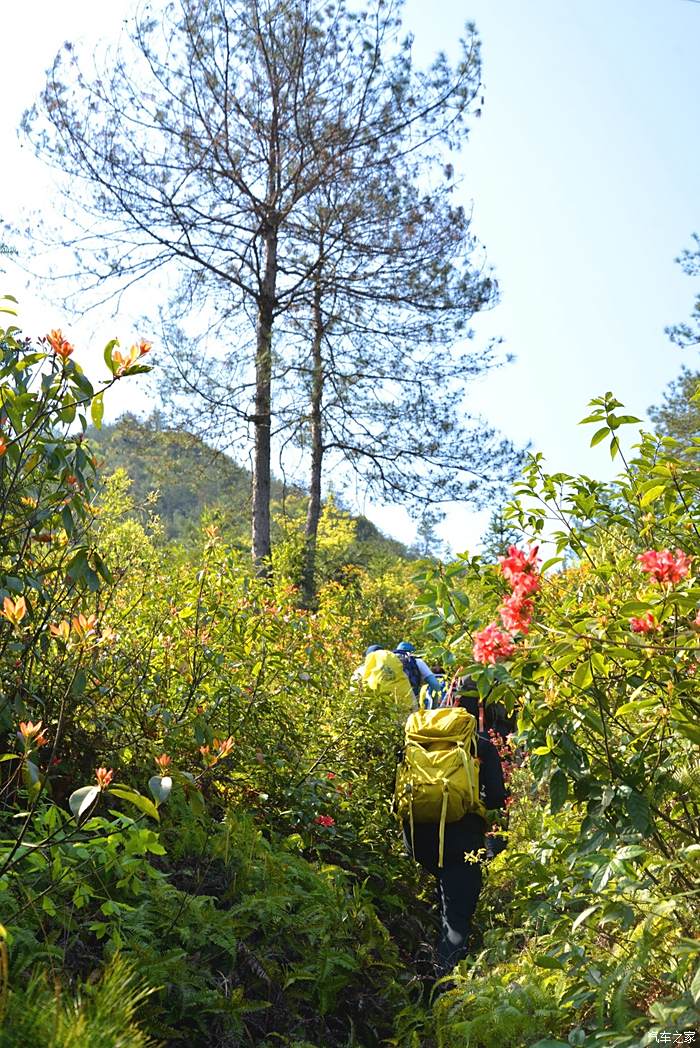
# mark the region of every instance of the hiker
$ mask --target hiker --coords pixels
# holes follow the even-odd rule
[[[443,701],[445,705],[457,705],[459,696],[464,696],[467,701],[466,708],[476,717],[480,736],[493,744],[499,754],[503,771],[503,753],[509,749],[506,739],[516,730],[516,718],[507,714],[505,706],[499,702],[485,704],[480,701],[475,683],[471,678],[462,676],[454,679]],[[507,837],[502,833],[492,831],[487,835],[486,852],[486,859],[493,859],[507,847]],[[507,829],[507,813],[502,822],[503,828]],[[505,773],[504,781],[508,780]]]
[[[414,693],[401,661],[395,653],[379,645],[370,645],[366,650],[363,663],[354,671],[352,680],[359,683],[371,692],[393,698],[403,721],[415,704]]]
[[[457,694],[455,705],[472,715],[468,718],[460,717],[458,709],[444,709],[413,713],[407,724],[407,755],[398,770],[395,808],[402,820],[405,847],[421,866],[436,877],[441,925],[437,954],[437,970],[439,978],[448,973],[467,953],[473,918],[482,885],[482,862],[485,856],[487,812],[505,809],[506,793],[499,755],[493,744],[477,732],[478,697],[475,686],[472,694]],[[430,821],[421,821],[421,795],[416,785],[420,770],[413,779],[412,761],[421,764],[423,746],[408,741],[412,726],[427,740],[438,737],[438,721],[446,725],[451,714],[455,730],[465,732],[463,750],[469,752],[477,777],[478,802],[460,818],[449,822],[445,817],[448,802],[447,779],[439,777],[447,771],[431,772],[429,764],[424,765],[427,777],[434,773],[439,796],[443,797],[442,815]],[[464,757],[456,747],[438,741],[436,748],[440,754],[457,753],[457,768]],[[408,748],[412,746],[412,757],[408,758]]]
[[[409,681],[419,708],[434,708],[440,704],[444,696],[444,684],[425,662],[414,654],[416,648],[411,642],[401,641],[393,652],[401,661],[404,671]]]

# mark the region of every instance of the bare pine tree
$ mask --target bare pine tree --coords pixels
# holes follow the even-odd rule
[[[478,46],[472,31],[454,68],[440,55],[428,71],[414,70],[409,39],[400,39],[400,1],[374,0],[363,12],[351,13],[342,2],[322,4],[313,0],[176,0],[163,6],[146,5],[121,44],[86,71],[87,59],[68,46],[57,56],[39,104],[25,117],[25,127],[38,151],[62,170],[71,219],[84,218],[73,240],[84,294],[86,273],[92,274],[94,288],[117,294],[141,278],[175,266],[181,283],[180,299],[231,342],[212,375],[202,361],[181,369],[185,390],[203,392],[208,418],[217,417],[222,389],[224,418],[253,427],[252,547],[255,559],[264,566],[270,553],[270,469],[274,379],[282,378],[280,428],[286,431],[300,369],[293,340],[272,338],[286,320],[288,331],[319,294],[321,312],[334,300],[333,317],[351,301],[346,293],[339,294],[303,229],[323,190],[334,185],[346,200],[360,200],[363,187],[352,180],[373,178],[373,205],[380,208],[381,171],[394,167],[392,178],[416,176],[422,163],[459,144],[479,80]],[[337,424],[331,440],[353,462],[363,453],[358,433],[375,446],[373,461],[380,475],[389,473],[401,458],[395,449],[380,450],[382,438],[394,429],[390,416],[378,431],[363,421],[370,407],[366,397],[354,399],[358,422],[351,433],[345,422]],[[362,225],[347,226],[357,205],[339,211],[344,228],[331,232],[337,270],[339,244],[346,255],[356,305],[364,298],[360,268],[372,254],[364,251]],[[384,286],[371,311],[379,316],[392,275],[390,251],[379,267],[366,273],[367,285]],[[348,324],[344,313],[345,345],[357,348],[368,322]],[[348,399],[345,376],[334,393],[338,403]],[[360,360],[356,372],[369,375],[372,363]],[[376,320],[375,331],[387,331],[388,319]],[[376,233],[381,214],[369,217]],[[397,224],[388,236],[402,236]],[[402,342],[395,334],[394,354]]]

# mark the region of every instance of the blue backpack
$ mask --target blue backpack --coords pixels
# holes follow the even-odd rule
[[[408,679],[417,700],[419,698],[423,680],[420,670],[419,670],[415,656],[408,652],[403,650],[398,650],[393,653],[400,659],[404,671]]]

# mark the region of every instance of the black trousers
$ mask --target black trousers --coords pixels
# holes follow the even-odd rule
[[[446,824],[445,831],[443,867],[439,867],[439,826],[432,824],[415,824],[412,837],[408,823],[403,824],[405,848],[422,866],[436,878],[441,929],[438,944],[438,976],[446,974],[467,954],[473,919],[483,882],[482,861],[485,854],[485,824],[479,816],[470,814],[458,822]]]
[[[476,861],[446,866],[435,871],[437,882],[441,928],[437,951],[438,957],[438,976],[447,975],[467,954],[472,925],[472,919],[476,909],[483,879],[481,862],[473,855]]]

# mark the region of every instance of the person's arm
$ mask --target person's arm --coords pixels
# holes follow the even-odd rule
[[[433,701],[433,706],[437,706],[442,698],[444,691],[444,684],[430,669],[423,659],[416,658],[415,661],[418,669],[423,679],[428,686],[431,692],[436,693],[438,697],[437,701]]]

